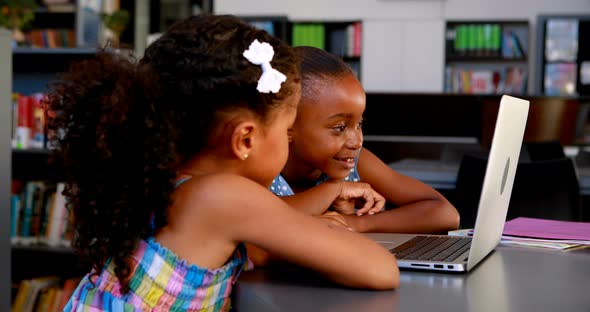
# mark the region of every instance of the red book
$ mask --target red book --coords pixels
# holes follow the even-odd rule
[[[354,24],[354,42],[353,51],[354,56],[358,57],[361,56],[361,52],[362,48],[361,43],[361,37],[362,31],[360,22],[358,22]]]
[[[33,106],[31,100],[28,96],[24,96],[20,95],[18,99],[18,127],[26,127],[31,128],[33,124]]]

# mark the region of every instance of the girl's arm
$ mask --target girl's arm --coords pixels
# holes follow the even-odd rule
[[[326,181],[326,182],[299,193],[289,196],[282,196],[281,199],[295,209],[308,215],[317,216],[323,214],[332,204],[342,191],[342,185],[336,181]]]
[[[247,251],[249,258],[256,267],[265,266],[271,265],[273,262],[284,263],[281,259],[274,256],[260,248],[254,245],[246,243]],[[345,218],[340,213],[336,212],[327,212],[319,216],[315,216],[313,217],[323,221],[329,227],[340,229],[346,229],[350,231],[354,231],[346,222]]]
[[[285,202],[296,209],[309,215],[318,216],[324,214],[331,205],[337,211],[344,214],[351,214],[355,213],[355,202],[362,199],[363,207],[359,212],[368,212],[373,213],[382,209],[385,203],[385,199],[380,194],[376,193],[368,183],[360,182],[353,182],[338,180],[328,180],[318,185],[294,195],[281,197]]]
[[[210,191],[205,195],[200,197],[201,207],[211,207],[204,216],[208,222],[216,223],[213,228],[219,228],[229,241],[250,243],[261,248],[282,259],[317,271],[335,282],[352,287],[375,289],[390,289],[398,286],[399,273],[394,256],[375,242],[359,234],[346,230],[332,229],[323,222],[294,210],[266,189],[244,178],[236,176],[207,178],[208,189],[218,189],[223,196]]]
[[[369,184],[389,202],[395,204],[397,208],[373,215],[364,215],[360,217],[352,215],[345,216],[348,223],[356,230],[360,232],[392,232],[415,233],[434,233],[457,229],[459,224],[459,215],[455,207],[438,192],[429,186],[413,178],[398,173],[391,169],[372,153],[368,150],[363,148],[357,166],[361,180]]]

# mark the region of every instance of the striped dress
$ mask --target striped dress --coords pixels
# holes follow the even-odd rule
[[[158,243],[152,238],[140,241],[138,247],[131,258],[130,291],[125,294],[121,293],[119,283],[114,271],[114,264],[109,261],[105,264],[105,269],[98,275],[85,275],[65,307],[64,311],[180,311],[227,311],[230,307],[230,296],[232,287],[241,271],[247,262],[246,252],[244,245],[240,244],[229,261],[222,267],[214,270],[202,268],[186,263],[169,250]]]

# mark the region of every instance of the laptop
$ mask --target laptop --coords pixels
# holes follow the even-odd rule
[[[505,95],[501,99],[497,120],[490,150],[477,213],[473,236],[467,237],[445,235],[391,234],[381,237],[374,237],[379,243],[396,255],[400,269],[410,269],[459,272],[466,272],[472,269],[494,249],[500,241],[506,217],[524,134],[529,108],[529,101]]]

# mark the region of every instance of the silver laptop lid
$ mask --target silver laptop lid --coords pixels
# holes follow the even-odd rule
[[[467,271],[472,268],[497,246],[500,241],[506,217],[522,143],[529,109],[529,101],[505,95],[501,99],[501,100],[484,179],[477,214],[472,242],[467,265]]]

